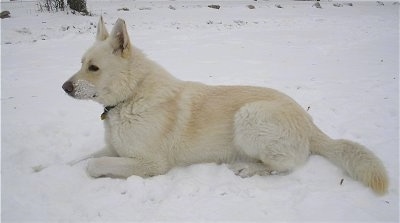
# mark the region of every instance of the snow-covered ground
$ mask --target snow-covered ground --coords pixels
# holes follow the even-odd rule
[[[399,91],[399,4],[391,2],[384,3],[352,1],[353,7],[339,1],[342,7],[335,7],[331,1],[321,1],[322,10],[312,7],[313,2],[295,1],[164,1],[88,1],[88,8],[95,16],[85,17],[63,12],[53,13],[39,13],[34,2],[1,2],[1,10],[10,10],[11,18],[1,20],[1,174],[2,222],[105,221],[260,221],[352,221],[399,222]],[[94,40],[99,15],[103,15],[109,29],[119,16],[126,20],[133,43],[179,78],[211,84],[232,84],[265,86],[279,89],[297,100],[313,117],[318,126],[334,138],[345,138],[364,144],[382,159],[388,171],[391,182],[388,194],[381,197],[374,194],[366,187],[348,177],[339,169],[321,157],[312,156],[305,166],[286,176],[255,177],[244,179],[235,176],[225,165],[203,164],[173,169],[165,175],[146,179],[134,176],[125,180],[104,178],[92,179],[85,173],[86,161],[70,167],[66,162],[100,149],[103,145],[103,127],[99,116],[102,112],[102,106],[92,102],[73,100],[61,90],[61,84],[79,69],[81,56]],[[219,10],[206,7],[210,4],[222,5]],[[125,7],[130,11],[117,10]]]

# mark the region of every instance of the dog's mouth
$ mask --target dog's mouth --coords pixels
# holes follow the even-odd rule
[[[63,90],[69,95],[77,99],[92,99],[97,97],[97,96],[94,85],[87,81],[83,80],[79,80],[75,82],[73,82],[69,80],[65,82],[62,86]]]

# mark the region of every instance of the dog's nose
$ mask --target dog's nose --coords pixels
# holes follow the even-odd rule
[[[72,93],[74,89],[73,85],[71,81],[66,81],[63,85],[62,87],[65,92],[69,94],[70,94]]]

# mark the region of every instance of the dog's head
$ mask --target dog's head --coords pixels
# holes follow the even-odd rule
[[[118,18],[110,35],[108,32],[101,16],[97,28],[97,34],[96,41],[92,47],[88,49],[82,58],[82,65],[80,70],[64,83],[62,87],[66,93],[75,98],[80,99],[90,99],[107,106],[118,104],[129,96],[131,86],[129,86],[131,75],[130,69],[131,65],[132,49],[124,20]]]

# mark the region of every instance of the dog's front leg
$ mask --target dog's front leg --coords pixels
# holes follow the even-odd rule
[[[109,147],[106,147],[102,149],[91,154],[85,156],[78,159],[73,160],[67,163],[68,165],[72,166],[78,163],[86,160],[91,158],[106,157],[104,156],[111,157],[117,157],[118,155],[113,149]]]
[[[100,158],[94,158],[89,160],[87,170],[89,175],[96,178],[99,177],[125,178],[135,175],[143,177],[149,177],[157,175],[163,174],[167,172],[167,168],[162,167],[158,162],[145,161],[144,159],[133,158],[121,157],[102,157]]]

